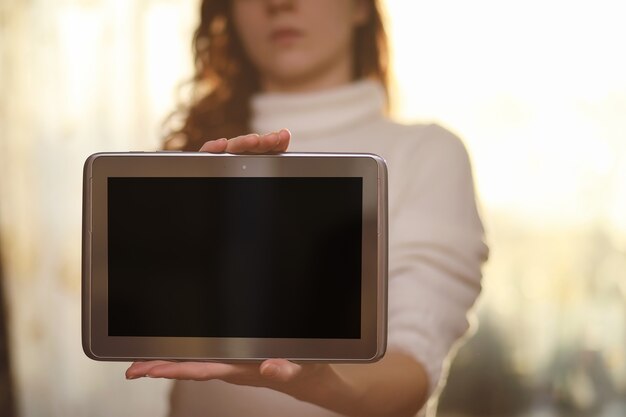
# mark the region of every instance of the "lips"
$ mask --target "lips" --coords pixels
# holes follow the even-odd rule
[[[303,32],[297,29],[293,28],[278,28],[270,32],[270,40],[274,42],[282,43],[294,41],[303,36]]]

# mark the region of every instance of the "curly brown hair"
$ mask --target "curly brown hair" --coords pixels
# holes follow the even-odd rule
[[[195,73],[191,81],[192,97],[176,112],[172,114],[166,123],[172,124],[178,115],[183,124],[178,127],[170,127],[164,145],[165,149],[179,149],[189,151],[197,151],[206,140],[233,137],[250,132],[250,120],[251,116],[250,101],[251,96],[260,91],[259,74],[246,54],[232,22],[232,8],[229,0],[203,0],[200,9],[200,22],[194,33],[193,42]],[[353,56],[353,79],[371,78],[380,81],[388,95],[388,70],[389,64],[387,38],[378,0],[366,0],[370,9],[369,20],[355,29]]]

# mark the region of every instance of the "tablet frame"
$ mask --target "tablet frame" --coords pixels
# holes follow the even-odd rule
[[[155,152],[95,153],[87,159],[84,166],[83,181],[82,302],[82,339],[83,349],[87,356],[95,360],[127,361],[152,359],[237,362],[242,361],[257,361],[275,357],[298,361],[331,362],[374,362],[385,354],[387,334],[387,259],[388,255],[387,222],[387,169],[384,159],[374,154],[310,153],[288,153],[269,155],[243,155],[164,151]],[[363,183],[361,313],[361,339],[180,337],[133,337],[108,335],[108,304],[107,181],[108,177],[362,177]]]

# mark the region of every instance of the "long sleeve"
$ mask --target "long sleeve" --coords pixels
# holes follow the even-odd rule
[[[395,158],[396,166],[390,169],[390,174],[403,177],[389,180],[397,189],[390,189],[390,207],[389,230],[390,234],[389,307],[389,348],[403,351],[412,355],[422,363],[428,373],[431,393],[435,390],[442,375],[442,366],[453,345],[469,328],[467,316],[481,289],[481,266],[488,256],[488,249],[484,242],[484,231],[477,211],[470,162],[464,146],[456,136],[436,125],[430,125],[421,132],[422,136],[404,150],[401,158]]]

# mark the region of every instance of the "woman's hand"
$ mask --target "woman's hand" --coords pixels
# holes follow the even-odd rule
[[[269,388],[292,396],[301,400],[336,409],[335,400],[329,401],[328,392],[332,392],[340,398],[354,398],[355,390],[347,381],[342,378],[330,364],[297,364],[284,359],[267,359],[260,364],[256,363],[187,362],[172,362],[160,360],[135,362],[126,370],[126,379],[135,379],[143,377],[201,381],[218,380],[233,384]]]
[[[234,384],[272,388],[298,397],[298,388],[310,387],[312,382],[323,382],[332,372],[328,364],[298,364],[282,359],[267,359],[260,364],[238,363],[200,362],[172,362],[159,360],[134,362],[126,371],[126,379],[135,379],[143,377],[204,381],[217,379]]]
[[[356,388],[340,375],[332,365],[315,363],[297,364],[284,359],[267,359],[260,364],[256,363],[186,362],[172,362],[160,360],[135,362],[126,370],[126,379],[135,379],[143,377],[201,381],[220,380],[233,384],[269,388],[292,396],[298,399],[314,403],[338,411],[346,411],[343,402],[354,403],[356,396]]]
[[[208,141],[203,145],[199,151],[203,152],[218,153],[233,153],[237,154],[246,153],[253,153],[257,154],[268,153],[281,153],[287,150],[291,136],[291,133],[286,129],[281,129],[280,131],[267,133],[263,135],[255,134],[249,134],[240,136],[230,139],[223,138],[215,140]]]
[[[259,364],[204,362],[171,362],[158,360],[133,363],[126,372],[126,379],[134,379],[144,377],[203,381],[216,379],[235,384],[270,388],[290,395],[300,400],[309,402],[345,415],[364,417],[372,416],[398,417],[413,416],[426,400],[428,383],[424,368],[412,358],[397,352],[388,352],[381,361],[371,364],[344,364],[340,365],[322,364],[298,364],[282,359],[268,359]]]

